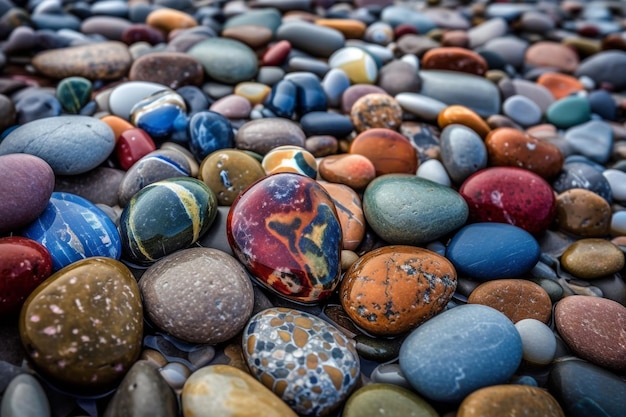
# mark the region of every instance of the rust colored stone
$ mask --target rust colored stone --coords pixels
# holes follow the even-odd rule
[[[462,124],[472,129],[484,139],[491,130],[485,121],[476,113],[472,110],[464,106],[458,105],[452,105],[443,109],[438,116],[438,124],[441,129],[451,124]]]
[[[159,83],[168,86],[173,89],[188,85],[200,86],[204,79],[204,69],[200,62],[191,56],[185,53],[173,52],[154,52],[140,57],[133,62],[129,72],[129,79],[132,81],[145,81]]]
[[[547,88],[554,97],[557,100],[577,92],[584,90],[584,87],[578,79],[572,76],[565,74],[553,72],[548,72],[543,74],[537,79],[536,83]]]
[[[618,272],[624,267],[625,263],[624,253],[614,244],[607,240],[594,238],[589,238],[576,241],[566,249],[561,258],[561,264],[564,269],[579,278],[588,279],[592,279],[604,277]]]
[[[361,39],[363,36],[367,27],[363,22],[357,20],[351,19],[318,19],[314,21],[317,25],[334,29],[340,32],[348,39]]]
[[[355,250],[359,245],[365,234],[365,219],[360,198],[354,190],[346,185],[321,181],[319,182],[329,194],[334,202],[340,224],[341,224],[343,249],[351,251]]]
[[[426,70],[446,70],[463,72],[479,76],[484,76],[488,69],[488,65],[485,59],[477,53],[471,50],[458,47],[442,47],[429,50],[422,56],[422,68]]]
[[[465,398],[459,407],[456,417],[496,417],[522,415],[529,417],[566,417],[557,400],[546,390],[538,387],[522,385],[512,385],[494,385],[475,391]]]
[[[363,190],[376,176],[376,170],[374,164],[365,156],[358,154],[339,154],[328,156],[321,160],[318,167],[320,177],[329,182],[344,184],[356,190]]]
[[[149,13],[146,19],[146,24],[162,30],[165,32],[169,32],[174,30],[194,27],[198,25],[197,21],[190,15],[181,11],[169,8],[159,8]]]
[[[357,136],[352,143],[350,149],[350,153],[362,155],[368,158],[373,164],[375,168],[377,176],[392,173],[397,173],[416,174],[418,166],[417,152],[408,139],[399,133],[389,129],[379,128],[367,130]]]
[[[350,118],[357,132],[362,132],[368,129],[377,128],[384,128],[398,130],[402,122],[403,111],[400,105],[395,98],[387,94],[368,94],[358,99],[353,105],[350,111]]]

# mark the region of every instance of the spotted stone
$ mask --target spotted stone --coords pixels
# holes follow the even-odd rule
[[[611,208],[608,202],[603,198],[592,191],[581,188],[574,188],[565,191],[559,194],[556,199],[556,221],[559,228],[564,231],[582,237],[606,237],[610,231],[611,213]]]
[[[350,113],[350,117],[356,131],[361,132],[373,128],[385,128],[394,130],[398,130],[402,121],[403,110],[397,100],[387,94],[382,94],[372,93],[359,98],[352,106]]]

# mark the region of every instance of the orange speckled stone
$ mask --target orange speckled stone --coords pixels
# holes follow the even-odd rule
[[[593,279],[603,277],[618,272],[624,268],[625,262],[624,253],[614,244],[607,240],[595,238],[587,238],[576,241],[568,247],[562,255],[561,260],[561,264],[564,269],[579,278],[588,279]]]
[[[500,311],[515,323],[521,320],[529,318],[535,319],[547,324],[551,315],[552,302],[547,292],[539,285],[531,281],[522,279],[497,279],[499,280],[488,281],[480,285],[474,289],[468,298],[468,304],[479,304],[488,306]]]
[[[419,162],[418,161],[417,152],[408,139],[399,133],[389,129],[379,128],[377,129],[370,129],[358,135],[351,144],[350,149],[350,154],[359,154],[366,157],[373,163],[377,176],[393,173],[399,173],[416,174]]]
[[[483,388],[473,392],[464,399],[457,412],[456,417],[497,417],[522,415],[528,417],[566,417],[559,403],[547,390],[533,386],[509,384],[511,385],[495,385]]]
[[[101,118],[100,120],[106,123],[113,131],[116,142],[122,133],[127,130],[135,128],[136,127],[126,120],[118,116],[112,115],[108,115]]]
[[[366,31],[367,27],[363,22],[357,20],[349,19],[319,19],[314,21],[317,25],[334,29],[342,33],[346,38],[351,39],[361,39]]]
[[[566,73],[572,73],[578,68],[579,62],[579,58],[576,52],[571,48],[560,43],[549,41],[540,41],[533,44],[526,49],[525,56],[525,63],[530,66],[535,67],[546,67],[553,68]]]
[[[360,98],[351,106],[350,117],[356,131],[362,132],[368,129],[377,128],[384,128],[398,130],[402,122],[403,111],[399,103],[394,97],[385,94],[371,93]]]
[[[373,334],[380,335],[395,335],[407,332],[442,311],[449,301],[456,288],[457,282],[457,274],[453,266],[446,258],[428,250],[417,247],[400,245],[393,245],[376,249],[367,253],[356,261],[344,276],[340,289],[340,297],[343,308],[356,325]]]
[[[190,15],[181,11],[169,8],[161,8],[150,12],[146,18],[146,24],[162,30],[168,32],[178,29],[190,28],[198,25],[197,21]]]
[[[472,110],[464,106],[458,105],[452,105],[445,108],[439,113],[437,121],[440,128],[442,129],[451,124],[461,124],[473,129],[483,140],[491,130],[487,123],[476,113]]]
[[[552,72],[548,72],[543,74],[537,79],[536,83],[547,88],[557,101],[558,100],[571,94],[584,90],[584,87],[578,79],[572,76],[565,74]]]
[[[345,250],[355,250],[359,245],[365,234],[365,220],[360,197],[354,190],[346,185],[333,183],[322,181],[318,181],[331,197],[335,205],[342,232],[342,248]]]
[[[426,52],[422,58],[422,69],[427,70],[446,70],[462,72],[480,76],[484,76],[488,69],[488,65],[485,59],[477,53],[471,50],[460,47],[451,46],[445,47],[433,48]]]
[[[320,161],[318,169],[320,176],[325,180],[330,182],[344,184],[358,191],[364,189],[376,176],[376,170],[374,164],[365,156],[358,154],[338,154],[325,157]]]
[[[511,166],[524,168],[537,174],[545,179],[549,179],[554,177],[561,172],[563,164],[563,156],[559,148],[551,143],[538,139],[522,131],[512,128],[506,127],[502,127],[491,131],[487,136],[485,140],[485,144],[488,152],[490,166]]]
[[[604,237],[608,236],[610,230],[611,212],[611,208],[608,202],[603,198],[594,192],[580,188],[575,188],[563,192],[557,196],[556,200],[557,208],[556,221],[560,230],[582,237]]]

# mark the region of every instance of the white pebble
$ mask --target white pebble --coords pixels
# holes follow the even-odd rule
[[[451,181],[444,166],[439,160],[434,159],[430,159],[421,163],[417,171],[417,176],[423,178],[424,178],[448,187],[451,185]]]
[[[607,169],[603,171],[603,175],[609,183],[612,193],[614,200],[619,201],[626,201],[626,173],[620,170],[614,169]]]
[[[618,211],[613,213],[611,221],[610,230],[610,234],[613,236],[626,236],[626,211]]]
[[[531,363],[542,365],[549,364],[554,358],[557,346],[555,336],[553,332],[547,325],[540,321],[535,319],[523,319],[516,323],[515,325],[521,337],[523,353],[523,359]]]

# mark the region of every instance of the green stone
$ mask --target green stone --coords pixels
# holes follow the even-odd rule
[[[390,417],[403,417],[407,416],[416,417],[438,417],[439,415],[426,401],[413,392],[401,387],[389,384],[381,383],[376,383],[365,386],[354,393],[348,400],[345,405],[342,416],[345,417],[377,417],[381,416]]]
[[[83,77],[75,76],[65,78],[58,83],[56,90],[56,96],[65,111],[72,114],[78,114],[83,107],[90,101],[93,88],[91,81]]]
[[[255,52],[245,44],[235,40],[224,38],[209,38],[195,44],[187,53],[198,60],[203,66],[208,76],[213,79],[222,83],[234,85],[240,82],[251,80],[257,72],[257,58]]]
[[[548,122],[554,125],[558,128],[564,129],[581,124],[590,120],[591,114],[591,108],[587,98],[575,96],[568,96],[557,101],[551,104],[546,111],[545,115]]]

